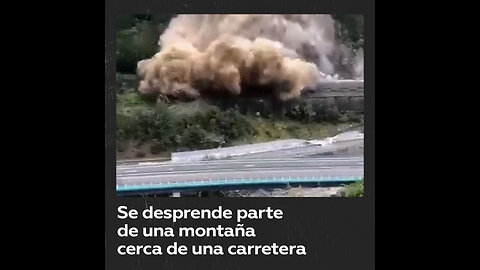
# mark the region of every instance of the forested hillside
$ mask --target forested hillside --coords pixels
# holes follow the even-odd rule
[[[141,97],[137,90],[138,82],[135,77],[137,62],[151,57],[159,51],[158,38],[168,25],[172,15],[131,15],[117,17],[116,57],[117,65],[117,105],[116,109],[117,127],[117,158],[168,157],[170,152],[210,148],[291,138],[314,139],[332,136],[339,132],[363,123],[363,115],[352,112],[342,112],[335,108],[326,108],[301,102],[296,103],[280,114],[273,113],[271,108],[267,107],[262,99],[247,101],[248,110],[240,106],[221,105],[207,100],[197,100],[193,102],[178,102],[166,96],[152,101]],[[363,31],[363,17],[359,15],[335,15],[335,32],[339,42],[354,50],[362,49],[364,42]]]

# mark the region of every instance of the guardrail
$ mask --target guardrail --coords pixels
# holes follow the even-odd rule
[[[293,177],[271,178],[262,178],[264,179],[252,178],[214,179],[190,181],[154,183],[148,183],[136,185],[127,185],[123,186],[118,184],[116,188],[117,192],[138,192],[151,190],[160,191],[182,190],[186,190],[217,187],[236,186],[267,185],[318,184],[320,185],[325,184],[335,184],[337,185],[363,181],[363,176],[334,176],[328,177]]]

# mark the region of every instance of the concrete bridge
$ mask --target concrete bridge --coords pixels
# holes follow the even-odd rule
[[[363,156],[340,158],[301,158],[261,159],[206,161],[171,163],[156,163],[117,165],[117,190],[118,194],[147,193],[167,193],[196,190],[208,190],[218,188],[245,188],[249,186],[262,186],[309,185],[337,185],[350,183],[363,180]]]

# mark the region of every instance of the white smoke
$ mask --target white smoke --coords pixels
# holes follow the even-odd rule
[[[363,80],[364,78],[364,56],[363,49],[360,48],[356,53],[354,60],[354,67],[353,67],[355,72],[354,77],[355,79],[359,79]]]

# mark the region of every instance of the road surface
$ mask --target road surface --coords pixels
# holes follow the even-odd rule
[[[358,156],[332,157],[311,157],[295,158],[289,157],[246,159],[237,160],[235,159],[223,160],[201,161],[185,163],[159,162],[150,162],[122,164],[117,164],[117,191],[168,190],[173,190],[193,188],[203,188],[223,186],[263,185],[280,184],[336,182],[349,182],[363,180],[363,155]]]

